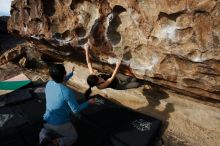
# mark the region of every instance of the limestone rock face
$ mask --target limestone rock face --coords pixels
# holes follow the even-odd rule
[[[8,31],[24,37],[30,37],[34,39],[42,40],[59,50],[65,49],[66,52],[76,49],[79,53],[83,51],[82,46],[90,36],[94,39],[91,52],[94,60],[111,64],[114,64],[117,59],[123,58],[123,64],[128,67],[135,76],[176,90],[182,92],[220,100],[220,4],[220,0],[138,0],[140,1],[132,0],[89,0],[23,0],[25,1],[14,0],[11,7],[11,17],[8,23]]]

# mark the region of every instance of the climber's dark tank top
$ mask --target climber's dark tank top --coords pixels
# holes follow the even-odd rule
[[[112,79],[114,80],[105,88],[111,88],[116,89],[117,88],[118,80],[117,78]],[[99,74],[98,77],[100,77],[105,80],[105,81],[111,77],[111,75],[107,74]]]

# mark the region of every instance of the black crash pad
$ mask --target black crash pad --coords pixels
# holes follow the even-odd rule
[[[152,145],[160,130],[161,126],[161,121],[152,117],[139,113],[125,107],[115,104],[108,100],[101,97],[101,96],[97,95],[96,97],[98,100],[98,104],[90,106],[82,112],[83,121],[88,121],[86,122],[91,124],[89,129],[96,129],[96,131],[93,131],[93,136],[97,135],[99,138],[100,145],[113,146],[148,146]]]
[[[22,110],[18,107],[14,106],[16,107],[1,107],[0,110],[0,133],[4,132],[6,129],[15,127],[23,125],[29,122],[29,121],[26,116],[26,115],[23,114]]]
[[[7,106],[5,105],[12,104],[19,103],[19,102],[31,99],[32,97],[31,93],[30,93],[29,89],[19,89],[21,90],[17,90],[7,94],[3,95],[0,96],[0,107]]]
[[[14,106],[10,107],[1,107],[0,110],[0,145],[3,146],[15,146],[13,145],[20,146],[26,146],[20,133],[18,129],[23,126],[29,123],[28,119],[27,118],[23,113],[21,109],[17,106]]]

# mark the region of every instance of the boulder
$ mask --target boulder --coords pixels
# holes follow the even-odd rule
[[[220,101],[220,0],[156,0],[139,1],[131,0],[113,0],[97,1],[93,0],[89,1],[85,0],[65,0],[61,1],[57,0],[28,0],[24,1],[14,0],[11,6],[11,16],[8,23],[8,30],[12,33],[26,38],[30,38],[41,41],[55,48],[54,50],[64,52],[64,56],[69,56],[65,60],[71,59],[68,52],[75,51],[79,53],[83,51],[82,47],[88,38],[92,38],[93,46],[91,53],[94,61],[110,64],[114,64],[116,60],[123,58],[123,63],[131,72],[136,77],[142,79],[158,84],[188,95],[196,95],[199,97],[211,98]]]

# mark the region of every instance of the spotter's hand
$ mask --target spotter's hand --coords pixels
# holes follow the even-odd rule
[[[73,73],[75,71],[75,67],[73,65],[72,70]]]

